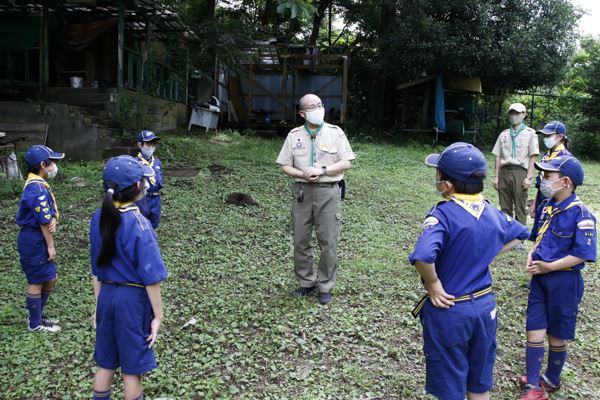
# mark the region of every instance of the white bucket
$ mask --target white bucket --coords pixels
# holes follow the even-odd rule
[[[74,76],[75,77],[70,77],[70,86],[73,88],[82,88],[83,86],[83,78]]]

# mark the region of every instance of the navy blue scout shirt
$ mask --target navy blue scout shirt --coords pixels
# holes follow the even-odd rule
[[[436,272],[446,292],[455,296],[467,295],[491,286],[492,280],[489,265],[504,245],[514,239],[526,240],[530,233],[525,226],[509,217],[483,199],[481,195],[454,194],[452,199],[439,203],[430,210],[424,223],[422,232],[409,259],[412,265],[418,260],[435,266]]]
[[[137,157],[140,162],[144,165],[150,166],[154,171],[155,175],[152,177],[146,177],[150,185],[147,193],[157,193],[164,187],[163,180],[162,167],[162,163],[159,159],[152,156],[150,160],[146,160],[141,153],[138,153]]]
[[[16,216],[16,224],[21,227],[26,226],[38,227],[41,225],[48,224],[52,219],[57,217],[56,206],[54,199],[47,184],[44,179],[35,174],[30,173],[25,187],[24,187]]]
[[[553,198],[545,200],[540,204],[541,210],[541,217],[531,233],[530,240],[539,242],[536,249],[532,255],[532,260],[542,260],[548,262],[552,262],[570,255],[591,262],[596,261],[596,219],[586,206],[578,198],[574,192],[572,195],[558,204]],[[576,270],[581,270],[584,266],[584,262],[573,267]],[[538,238],[538,233],[542,233],[542,237]]]
[[[99,227],[101,210],[99,209],[93,214],[90,226],[90,250],[92,273],[101,281],[110,281],[118,283],[132,283],[147,286],[163,281],[168,275],[160,253],[156,235],[149,222],[139,211],[138,207],[132,204],[118,208],[121,213],[121,223],[116,232],[116,251],[110,265],[97,266],[97,259],[101,249],[102,241]]]

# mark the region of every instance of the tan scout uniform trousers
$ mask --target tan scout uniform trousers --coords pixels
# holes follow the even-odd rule
[[[298,179],[293,186],[293,195],[292,216],[294,239],[294,266],[295,274],[301,287],[312,287],[317,285],[320,292],[330,292],[334,285],[338,267],[337,244],[340,231],[340,190],[338,182],[344,177],[342,173],[335,175],[326,175],[321,177],[318,182],[313,183]],[[281,165],[290,165],[302,170],[310,166],[318,168],[331,165],[341,160],[354,160],[355,156],[342,129],[326,122],[313,140],[303,126],[295,128],[289,133],[276,162]],[[321,252],[318,268],[318,272],[314,272],[314,254],[312,242],[312,232],[314,226]],[[303,199],[298,202],[301,190]]]
[[[514,139],[510,135],[510,130],[504,130],[499,136],[492,151],[494,155],[500,158],[500,166],[498,188],[500,206],[502,211],[525,225],[527,221],[527,202],[528,190],[524,190],[522,185],[523,181],[527,176],[527,172],[530,157],[539,154],[539,144],[537,134],[533,129],[526,127]],[[513,140],[515,150],[513,155]]]
[[[294,239],[294,256],[295,274],[301,287],[313,287],[318,280],[319,292],[330,292],[334,285],[338,267],[337,244],[340,231],[340,189],[338,183],[302,183],[298,182],[293,185],[294,202],[292,208],[292,215]],[[314,254],[312,242],[312,231],[314,225],[321,252],[317,274],[314,269]],[[300,190],[303,190],[303,201],[299,203],[298,199]]]

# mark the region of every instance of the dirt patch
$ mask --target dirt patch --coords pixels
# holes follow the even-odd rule
[[[211,173],[211,174],[216,175],[228,175],[232,173],[233,171],[229,168],[225,166],[218,164],[212,164],[207,167]]]
[[[199,173],[199,169],[197,168],[187,167],[183,167],[181,168],[171,168],[167,169],[164,171],[164,175],[170,177],[196,177]]]
[[[258,205],[252,198],[250,195],[244,193],[234,192],[230,194],[229,194],[226,200],[225,199],[225,203],[237,206],[254,206]]]

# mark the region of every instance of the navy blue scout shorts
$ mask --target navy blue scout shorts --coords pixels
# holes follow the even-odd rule
[[[56,266],[54,262],[49,262],[47,246],[40,227],[24,226],[20,229],[17,240],[18,250],[20,257],[20,262],[24,273],[25,273],[28,284],[42,284],[50,281],[56,278]]]
[[[141,288],[103,282],[98,300],[96,315],[96,343],[94,355],[97,365],[102,368],[112,370],[121,369],[122,373],[130,375],[139,375],[157,368],[153,350],[148,348],[147,338],[150,334],[150,325],[153,318],[152,307],[145,288]]]
[[[580,272],[575,270],[554,271],[546,274],[534,275],[531,281],[528,301],[526,331],[546,329],[548,335],[561,339],[570,340],[574,339],[578,308],[584,293],[584,283]]]
[[[426,391],[442,400],[464,400],[466,391],[474,393],[482,393],[491,389],[493,385],[493,370],[496,354],[496,337],[497,325],[495,296],[491,293],[479,298],[457,303],[448,309],[436,308],[430,301],[426,302],[421,314],[421,321],[423,326],[424,350],[426,361]]]

